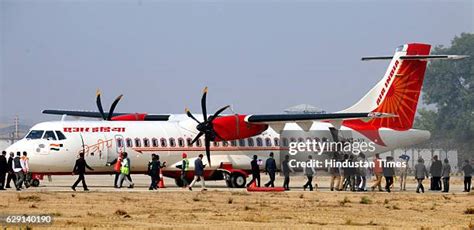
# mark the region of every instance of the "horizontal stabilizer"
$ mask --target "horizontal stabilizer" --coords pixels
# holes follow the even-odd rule
[[[468,55],[406,55],[404,56],[400,56],[399,59],[404,60],[428,60],[447,59],[456,60],[463,59],[469,57]],[[362,57],[361,59],[362,61],[379,60],[390,60],[394,57],[392,56],[374,56],[370,57]]]

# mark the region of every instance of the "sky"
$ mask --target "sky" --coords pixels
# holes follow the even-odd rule
[[[397,46],[410,42],[420,42],[448,46],[453,37],[463,32],[474,32],[474,1],[215,1],[109,1],[102,0],[46,1],[0,0],[0,121],[11,121],[16,113],[23,122],[31,123],[61,118],[41,114],[42,109],[96,110],[95,93],[98,88],[102,89],[104,107],[108,107],[117,94],[125,94],[117,108],[118,112],[183,113],[186,107],[199,114],[201,92],[205,85],[209,87],[208,108],[211,112],[224,105],[231,104],[235,112],[246,114],[281,113],[285,108],[304,103],[313,105],[328,111],[338,111],[352,105],[380,80],[388,65],[387,61],[361,62],[361,56],[392,55]]]

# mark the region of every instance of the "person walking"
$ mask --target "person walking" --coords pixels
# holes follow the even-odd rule
[[[269,177],[270,180],[265,184],[265,187],[274,187],[275,176],[277,167],[276,168],[276,163],[275,161],[273,152],[270,152],[269,157],[266,161],[265,168],[265,172],[268,173]]]
[[[82,151],[79,155],[79,159],[76,160],[75,165],[73,169],[73,176],[74,174],[78,175],[78,179],[75,182],[71,187],[72,191],[76,191],[76,188],[80,181],[82,183],[84,191],[89,191],[89,190],[86,184],[85,177],[86,168],[92,171],[95,170],[89,166],[86,161],[84,157],[84,153]]]
[[[151,179],[151,183],[149,187],[149,190],[155,190],[157,189],[157,185],[159,178],[159,171],[160,167],[157,155],[153,154],[152,153],[151,160],[148,164],[148,175],[149,175]]]
[[[443,191],[441,191],[445,193],[449,192],[449,184],[451,169],[451,167],[447,158],[445,160],[444,158],[444,163],[442,169],[442,173],[443,187]]]
[[[281,166],[282,174],[284,177],[284,181],[283,186],[286,191],[288,191],[290,190],[289,186],[290,180],[290,172],[294,172],[294,170],[290,167],[289,162],[289,155],[285,155],[285,159],[282,162]]]
[[[357,190],[360,191],[367,191],[366,188],[367,178],[368,168],[366,167],[368,164],[365,154],[361,153],[360,153],[358,157],[358,161],[360,162],[360,166],[358,169],[358,173],[360,177],[360,183],[357,184]]]
[[[330,185],[330,190],[334,192],[334,188],[337,192],[339,189],[339,184],[341,180],[340,171],[338,167],[334,164],[339,160],[339,154],[336,152],[335,152],[332,158],[333,162],[329,168],[329,172],[331,176]]]
[[[408,155],[404,154],[399,157],[401,161],[402,165],[399,169],[400,187],[400,191],[406,191],[406,184],[408,172],[408,162],[410,158]]]
[[[204,173],[204,168],[207,166],[202,163],[203,155],[204,154],[200,154],[198,158],[195,160],[194,164],[195,168],[194,177],[193,181],[191,183],[188,188],[191,192],[192,190],[192,188],[197,181],[199,180],[201,181],[201,185],[202,191],[207,191],[206,186],[205,188]]]
[[[13,160],[12,167],[13,171],[15,174],[16,181],[15,184],[16,190],[19,191],[22,189],[22,185],[24,180],[24,172],[23,174],[24,167],[22,164],[21,155],[20,157],[21,153],[19,152],[17,152],[16,156]]]
[[[23,168],[24,180],[24,184],[26,188],[29,188],[30,186],[30,182],[31,178],[29,170],[29,158],[27,157],[27,153],[28,152],[24,151],[21,158],[21,164]]]
[[[391,156],[387,156],[386,158],[386,162],[382,165],[383,170],[383,174],[385,178],[386,182],[385,190],[390,193],[391,191],[390,189],[393,183],[393,178],[395,174],[394,166],[392,165],[393,163],[393,159]]]
[[[255,156],[254,154],[253,159],[251,162],[251,166],[252,180],[248,183],[246,187],[248,187],[251,185],[256,181],[257,185],[257,187],[260,187],[260,168],[258,162],[258,158],[256,154]]]
[[[424,179],[429,177],[428,172],[424,164],[424,161],[421,157],[420,159],[419,157],[418,162],[415,167],[415,179],[416,179],[418,184],[417,185],[416,193],[420,193],[420,189],[422,193],[424,193],[424,189],[423,182]]]
[[[6,187],[4,188],[11,188],[11,183],[13,180],[14,186],[16,183],[16,178],[15,174],[13,170],[13,166],[14,154],[13,152],[10,152],[9,157],[7,162],[8,166],[7,178]]]
[[[303,188],[305,191],[308,186],[311,192],[312,190],[313,192],[313,187],[312,182],[314,174],[316,173],[314,167],[312,167],[312,156],[310,155],[308,155],[308,160],[306,163],[306,167],[303,168],[303,172],[306,177],[307,177],[307,181],[306,184],[303,185]]]
[[[128,154],[127,152],[123,152],[122,156],[123,158],[122,159],[120,173],[119,178],[117,182],[117,187],[120,188],[122,187],[124,179],[128,184],[129,182],[129,187],[127,188],[132,188],[134,187],[134,183],[132,182],[128,176],[130,175],[131,163],[129,157],[128,159]]]
[[[119,155],[113,161],[108,164],[109,166],[112,165],[114,166],[114,169],[113,169],[115,173],[114,182],[114,188],[118,188],[117,186],[117,182],[119,178],[120,174],[121,163],[122,159],[122,153],[119,153]]]
[[[186,188],[189,184],[188,180],[187,179],[187,173],[189,169],[189,161],[187,157],[187,154],[183,152],[182,155],[182,160],[181,171],[180,180],[181,178],[183,188]]]
[[[8,171],[8,165],[6,157],[6,151],[2,151],[1,155],[0,156],[0,190],[5,190],[5,183],[6,175]]]
[[[441,180],[442,166],[442,162],[439,160],[437,155],[436,154],[433,158],[433,160],[430,168],[431,178],[431,186],[430,190],[437,191],[441,190]]]
[[[382,161],[378,153],[376,155],[375,153],[374,166],[373,171],[375,175],[376,179],[375,183],[371,186],[372,191],[374,191],[377,186],[379,190],[379,191],[383,191],[382,188],[381,184],[382,184],[383,171],[382,166]]]
[[[471,188],[472,175],[473,169],[473,168],[470,163],[469,160],[466,159],[462,168],[462,170],[464,174],[464,191],[462,192],[470,192]]]

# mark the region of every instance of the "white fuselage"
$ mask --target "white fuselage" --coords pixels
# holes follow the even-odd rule
[[[166,162],[167,166],[164,171],[177,171],[176,165],[181,164],[181,154],[186,152],[191,163],[199,154],[205,154],[204,146],[197,143],[191,146],[189,142],[197,135],[196,122],[183,115],[172,115],[169,121],[57,121],[40,123],[31,128],[31,130],[45,131],[61,131],[67,139],[59,140],[58,134],[54,138],[45,139],[44,133],[41,138],[24,138],[7,148],[6,152],[28,152],[30,171],[41,174],[67,174],[71,172],[78,155],[84,149],[86,162],[94,169],[94,173],[113,173],[113,166],[107,166],[107,163],[113,161],[120,152],[127,152],[131,161],[131,171],[137,173],[145,172],[152,153],[159,154],[161,162]],[[242,141],[211,143],[211,169],[216,169],[222,161],[232,163],[233,168],[249,170],[252,155],[256,155],[261,159],[265,160],[270,152],[274,152],[278,163],[280,154],[286,148],[280,146],[281,136],[270,128],[257,136],[252,137],[254,145],[249,147],[249,140]],[[396,131],[388,129],[379,129],[379,134],[385,145],[375,145],[375,150],[365,155],[369,155],[416,144],[429,139],[430,135],[428,131],[411,129],[406,131]],[[310,136],[313,138],[333,140],[329,129],[333,125],[325,122],[315,122],[309,132],[303,132],[300,127],[293,123],[288,123],[284,130],[300,130],[299,134],[308,133],[309,137],[313,132],[319,136]],[[356,131],[343,126],[338,130],[354,139],[371,142],[368,138]],[[205,157],[203,163],[208,164]],[[189,166],[193,169],[193,163]]]

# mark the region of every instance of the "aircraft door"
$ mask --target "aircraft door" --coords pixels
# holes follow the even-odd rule
[[[116,135],[114,136],[114,140],[113,145],[115,146],[109,149],[107,157],[107,162],[111,162],[116,159],[119,155],[121,153],[126,151],[125,146],[125,140],[122,135]]]

